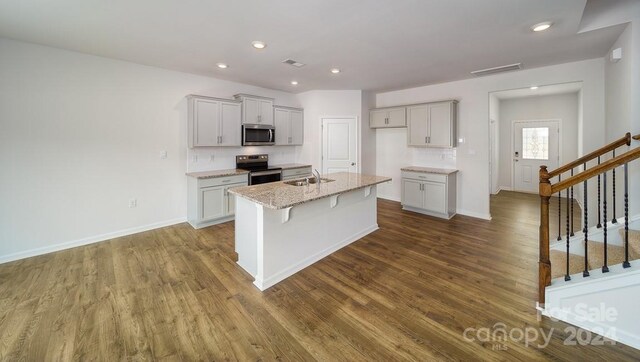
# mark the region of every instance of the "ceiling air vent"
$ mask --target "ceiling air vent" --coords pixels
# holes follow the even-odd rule
[[[513,64],[485,69],[473,71],[470,73],[476,76],[483,76],[498,73],[510,71],[518,70],[522,69],[522,64],[521,63],[517,63]]]
[[[287,59],[282,62],[283,63],[288,64],[297,67],[301,67],[305,66],[305,64],[291,59]]]

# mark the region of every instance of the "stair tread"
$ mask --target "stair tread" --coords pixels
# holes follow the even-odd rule
[[[601,268],[604,264],[604,243],[598,242],[589,242],[588,245],[588,260],[590,268]],[[621,246],[608,244],[607,247],[607,265],[609,266],[623,263],[625,259],[624,247]]]
[[[557,250],[551,250],[549,255],[551,264],[552,279],[564,276],[566,272],[566,252],[561,251]],[[569,273],[573,274],[582,272],[584,268],[584,260],[583,256],[578,255],[569,253]]]
[[[640,259],[640,230],[629,229],[629,256],[630,260]],[[624,240],[624,232],[625,232],[624,228],[620,228],[619,231],[622,240]]]

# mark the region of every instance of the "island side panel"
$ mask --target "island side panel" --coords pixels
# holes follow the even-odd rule
[[[254,283],[260,290],[264,290],[353,242],[378,229],[377,218],[376,186],[371,186],[369,194],[364,188],[339,195],[334,208],[331,196],[295,206],[290,211],[289,220],[285,222],[284,210],[264,209],[262,244],[258,246],[258,270]]]
[[[257,257],[258,253],[258,239],[262,234],[262,206],[257,204],[242,197],[236,196],[235,241],[235,250],[238,255],[238,259],[237,264],[255,278],[257,273],[258,263]]]

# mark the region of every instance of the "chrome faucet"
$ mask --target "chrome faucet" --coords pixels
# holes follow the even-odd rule
[[[315,168],[315,173],[316,183],[319,185],[321,181],[321,177],[320,172],[316,169]]]

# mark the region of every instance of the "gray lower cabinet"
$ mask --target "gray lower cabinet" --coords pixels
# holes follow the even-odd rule
[[[230,188],[248,185],[248,174],[238,175],[207,178],[198,178],[190,177],[188,181],[188,222],[196,229],[228,221],[233,220],[235,212],[235,196],[228,192]]]
[[[443,174],[416,172],[402,171],[402,205],[405,210],[417,212],[433,216],[449,219],[455,215],[456,211],[456,173],[447,174]]]
[[[312,177],[312,170],[311,166],[307,166],[309,167],[305,167],[290,169],[284,169],[282,172],[282,180],[285,181],[294,179],[298,179],[308,177]]]

